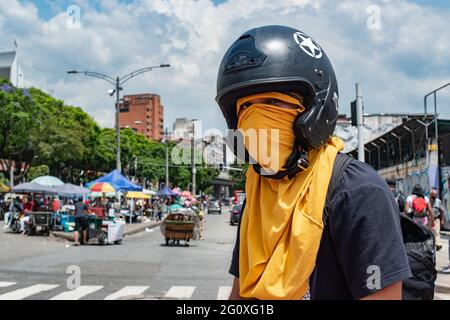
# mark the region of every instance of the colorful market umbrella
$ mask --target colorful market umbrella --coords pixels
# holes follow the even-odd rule
[[[115,188],[109,183],[102,182],[98,182],[89,186],[89,190],[90,190],[93,192],[100,192],[104,193],[115,192]]]
[[[181,195],[182,193],[181,189],[177,187],[175,188],[173,188],[172,191],[177,195]]]
[[[126,198],[141,199],[149,199],[151,196],[142,192],[135,191],[134,191],[127,192],[126,197]]]
[[[181,194],[181,196],[188,199],[192,198],[192,196],[191,192],[190,192],[186,190],[187,191],[183,191]]]
[[[87,184],[88,189],[91,185],[102,182],[104,183],[108,183],[112,185],[116,191],[142,191],[143,187],[139,185],[133,183],[119,172],[115,169],[108,174]]]

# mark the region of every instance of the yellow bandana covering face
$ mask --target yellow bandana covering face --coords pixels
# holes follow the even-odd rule
[[[251,165],[247,173],[246,186],[247,202],[241,222],[239,268],[240,293],[242,297],[262,299],[301,299],[308,289],[309,277],[314,269],[323,229],[322,218],[326,195],[334,161],[338,152],[343,149],[343,142],[337,138],[333,138],[319,150],[309,150],[310,167],[290,180],[286,178],[279,180],[267,178],[256,173]],[[256,95],[240,99],[237,104],[239,118],[238,129],[254,128],[265,129],[280,129],[280,162],[282,166],[292,151],[294,141],[293,122],[297,114],[304,110],[298,100],[293,104],[299,104],[299,109],[285,109],[264,104],[253,104],[244,111],[240,110],[241,105],[250,100],[260,98],[272,98],[291,103],[292,97],[275,93],[269,93],[262,95]],[[258,160],[259,154],[251,155]]]
[[[269,174],[273,174],[283,169],[282,167],[286,162],[293,150],[294,140],[293,130],[292,128],[295,117],[305,109],[298,100],[288,95],[274,92],[269,93],[254,95],[239,99],[237,105],[237,111],[239,115],[238,124],[238,128],[243,137],[246,149],[251,157]],[[288,109],[265,103],[255,103],[247,108],[242,107],[248,102],[255,99],[263,99],[270,100],[274,99],[290,103],[299,107],[296,109]]]

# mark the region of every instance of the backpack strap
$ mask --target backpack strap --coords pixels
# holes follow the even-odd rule
[[[328,205],[334,192],[338,185],[341,178],[342,174],[353,160],[354,159],[347,155],[346,154],[338,153],[335,160],[333,167],[332,173],[327,192],[323,215],[323,222],[325,227],[328,222],[329,213],[328,212]]]

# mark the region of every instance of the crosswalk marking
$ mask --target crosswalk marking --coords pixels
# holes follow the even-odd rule
[[[58,287],[59,285],[38,284],[32,286],[12,291],[11,292],[0,295],[0,300],[21,300],[41,292],[51,290]]]
[[[0,288],[7,287],[11,286],[16,284],[16,282],[0,282]]]
[[[166,298],[168,298],[187,299],[191,297],[196,287],[192,286],[172,286],[169,290],[165,295]]]
[[[115,300],[129,296],[132,296],[139,295],[146,291],[149,287],[147,286],[125,286],[125,287],[114,293],[107,296],[104,300]]]
[[[83,297],[87,295],[97,291],[103,288],[103,286],[81,286],[75,289],[63,292],[52,298],[49,300],[78,300]]]
[[[221,286],[218,291],[217,300],[226,300],[228,299],[231,292],[231,287],[229,286]]]
[[[14,290],[14,288],[8,289],[13,291],[11,291],[0,294],[0,300],[21,300],[36,295],[38,296],[32,298],[38,298],[43,295],[37,295],[38,293],[49,291],[59,287],[61,285],[51,284],[35,284],[27,287]],[[94,286],[85,285],[72,290],[68,290],[61,292],[55,292],[50,300],[78,300],[98,291],[106,287],[100,285]],[[139,298],[145,298],[145,293],[151,286],[124,286],[111,293],[111,290],[108,295],[105,294],[104,300],[111,300]],[[176,299],[190,299],[197,287],[195,286],[171,286],[163,298]],[[228,299],[232,289],[230,286],[219,286],[218,289],[216,299],[219,300],[226,300]],[[6,288],[14,286],[19,286],[17,282],[0,281],[0,288]],[[448,301],[449,297],[445,295],[436,295],[436,300],[444,299]],[[48,294],[45,295],[47,300]],[[65,287],[61,287],[62,291]]]
[[[434,296],[434,300],[450,300],[450,294],[440,293],[435,293]]]

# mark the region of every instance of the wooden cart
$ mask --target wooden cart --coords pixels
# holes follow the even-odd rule
[[[187,214],[183,213],[169,213],[161,225],[161,230],[165,238],[166,246],[175,245],[173,244],[179,245],[181,240],[185,241],[185,246],[189,246],[189,241],[192,239],[194,230],[194,223],[192,215]]]

